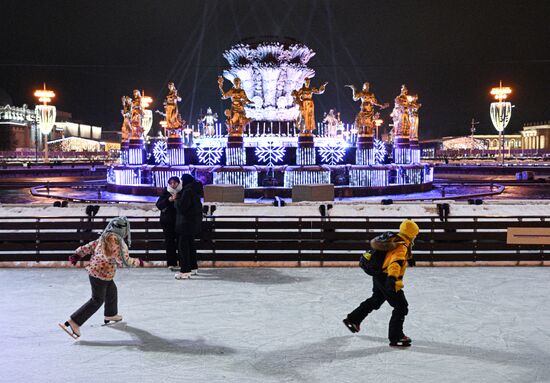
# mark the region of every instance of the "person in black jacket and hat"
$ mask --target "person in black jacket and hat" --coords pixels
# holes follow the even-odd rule
[[[156,202],[156,207],[161,211],[160,218],[160,223],[164,233],[166,253],[167,267],[171,270],[178,267],[178,257],[177,253],[178,245],[178,235],[175,230],[176,224],[176,213],[175,202],[178,194],[182,189],[182,185],[178,176],[169,177],[168,185]]]
[[[189,174],[183,174],[181,178],[182,191],[177,196],[175,205],[177,213],[176,216],[176,231],[179,236],[179,249],[180,271],[175,276],[176,279],[189,279],[192,274],[197,274],[198,268],[196,253],[195,240],[201,232],[202,228],[202,219],[203,215],[201,198],[202,194],[202,184],[198,182]]]

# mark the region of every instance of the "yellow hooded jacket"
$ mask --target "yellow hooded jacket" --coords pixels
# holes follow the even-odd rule
[[[397,234],[398,238],[396,238],[398,245],[395,249],[388,251],[382,267],[383,272],[396,279],[395,290],[396,292],[400,290],[404,287],[403,278],[408,264],[407,260],[410,256],[410,251],[411,241],[404,235]]]

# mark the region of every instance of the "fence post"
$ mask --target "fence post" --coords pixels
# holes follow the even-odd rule
[[[210,242],[212,247],[212,267],[215,267],[216,257],[216,253],[215,242],[213,233],[215,233],[215,224],[216,218],[215,216],[211,216],[212,221],[211,230]]]
[[[40,261],[40,218],[36,218],[35,223],[35,246],[36,258],[36,262],[39,263]]]
[[[146,245],[145,250],[145,259],[148,263],[149,259],[149,217],[145,217],[145,241]]]
[[[541,252],[541,265],[544,265],[545,257],[545,253],[544,251],[545,245],[541,245],[540,254]],[[546,221],[545,217],[540,217],[542,223],[546,223]]]
[[[433,237],[434,231],[435,219],[434,217],[430,217],[431,224],[431,228],[430,231],[432,235],[430,241],[430,254],[429,252],[430,258],[430,266],[434,267],[433,251],[434,253],[434,242],[435,244]]]
[[[258,234],[259,218],[257,215],[255,218],[255,226],[254,245],[255,243],[254,250],[254,258],[255,262],[258,262],[258,248],[259,244],[258,239]]]
[[[299,236],[298,239],[298,266],[301,267],[301,260],[302,238],[302,234],[303,236],[302,230],[303,220],[302,222],[302,217],[298,217],[298,224],[299,222],[298,229]]]
[[[473,233],[474,233],[473,248],[473,262],[476,262],[477,260],[477,241],[478,243],[477,236],[478,232],[477,229],[478,217],[473,217],[473,219],[475,223]]]
[[[519,266],[520,258],[521,248],[521,244],[517,245],[516,246],[517,263]],[[522,217],[518,217],[518,223],[520,223],[519,227],[520,225],[521,227],[521,222],[523,221]],[[541,260],[541,264],[542,266],[542,262]]]
[[[327,233],[325,225],[326,221],[324,217],[320,217],[320,233],[322,233],[322,238],[320,242],[321,245],[320,250],[320,256],[319,258],[320,262],[320,266],[323,267],[324,257],[324,250],[326,239],[326,233]],[[313,235],[313,231],[312,234],[310,235]]]

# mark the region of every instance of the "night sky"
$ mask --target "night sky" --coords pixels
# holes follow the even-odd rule
[[[58,94],[54,103],[60,110],[71,112],[76,120],[114,130],[121,128],[120,98],[138,87],[155,99],[152,109],[161,109],[168,81],[174,81],[183,99],[180,108],[183,118],[194,123],[200,110],[210,106],[221,115],[228,102],[220,102],[216,79],[228,65],[221,53],[243,38],[262,36],[290,37],[304,43],[317,53],[308,64],[317,71],[311,85],[329,82],[325,95],[315,97],[318,120],[330,107],[340,111],[344,120],[350,123],[359,109],[359,102],[353,102],[345,83],[359,86],[368,80],[379,101],[392,103],[382,114],[387,126],[394,99],[404,82],[412,93],[418,93],[423,106],[420,112],[420,139],[468,134],[472,117],[480,121],[477,134],[496,134],[489,117],[490,89],[500,81],[514,89],[511,100],[515,106],[507,133],[518,132],[525,122],[550,120],[550,0],[402,1],[295,0],[291,1],[237,0],[123,1],[49,1],[3,0],[0,4],[1,23],[0,86],[11,95],[15,105],[34,104],[33,90],[45,83]],[[157,114],[153,130],[159,125]]]

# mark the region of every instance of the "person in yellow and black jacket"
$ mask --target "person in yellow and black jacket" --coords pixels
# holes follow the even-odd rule
[[[388,335],[390,342],[390,346],[407,347],[411,345],[412,340],[403,333],[403,326],[405,317],[408,313],[408,303],[403,290],[404,285],[403,278],[412,256],[411,251],[415,238],[419,232],[419,226],[413,221],[408,219],[401,222],[399,233],[392,238],[393,249],[388,251],[385,257],[381,273],[373,276],[372,296],[364,301],[342,321],[352,333],[360,332],[360,323],[374,310],[378,310],[386,300],[393,308],[392,315],[390,319]],[[371,242],[371,248],[376,249],[377,243]]]

